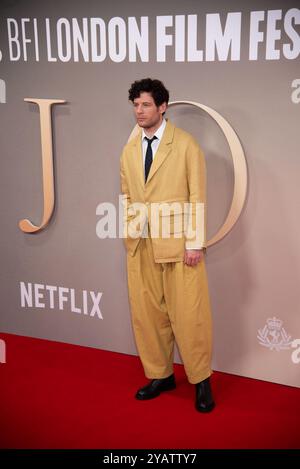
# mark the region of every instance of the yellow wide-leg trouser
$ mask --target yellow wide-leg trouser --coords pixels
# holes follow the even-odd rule
[[[189,382],[195,384],[205,379],[211,375],[211,367],[212,329],[210,303],[205,263],[204,259],[194,267],[188,266],[182,262],[155,263],[153,254],[151,238],[142,238],[134,256],[127,254],[128,286],[133,328],[139,355],[143,365],[146,377],[150,379],[160,379],[170,376],[173,372],[174,341],[176,341]]]

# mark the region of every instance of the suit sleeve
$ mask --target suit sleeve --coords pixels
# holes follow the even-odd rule
[[[129,198],[129,191],[126,179],[124,164],[124,160],[125,150],[123,150],[120,161],[120,172],[121,186],[121,190],[122,194],[128,198]]]
[[[197,142],[192,137],[188,146],[186,155],[187,163],[187,173],[189,192],[189,211],[187,220],[186,239],[186,249],[202,249],[206,247],[206,167],[204,155]]]
[[[123,234],[126,239],[128,235],[128,219],[129,221],[128,209],[131,204],[131,202],[128,185],[127,183],[125,169],[124,160],[125,154],[125,150],[123,150],[122,155],[120,161],[120,171],[121,189],[122,195],[123,217],[123,224],[124,232]]]

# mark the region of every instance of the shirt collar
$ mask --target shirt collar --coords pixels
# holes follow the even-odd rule
[[[162,139],[163,133],[165,129],[166,125],[166,120],[164,117],[160,126],[156,131],[153,136],[156,136],[157,139],[160,140]],[[142,139],[143,141],[146,136],[148,138],[144,131],[144,129],[142,129]]]

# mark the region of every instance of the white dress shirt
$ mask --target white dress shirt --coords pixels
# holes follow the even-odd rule
[[[156,139],[152,142],[151,146],[152,150],[152,155],[153,161],[157,151],[163,135],[166,125],[166,121],[163,117],[163,120],[160,126],[156,131],[152,137],[156,136]],[[143,163],[143,167],[145,167],[145,159],[148,143],[146,139],[147,138],[148,138],[143,128],[142,133],[142,145]]]

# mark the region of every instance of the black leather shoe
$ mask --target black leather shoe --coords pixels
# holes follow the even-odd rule
[[[161,392],[171,390],[176,388],[176,384],[174,374],[172,374],[172,375],[166,378],[162,379],[153,379],[149,384],[138,390],[138,391],[135,396],[137,400],[146,400],[154,398],[160,395]]]
[[[196,384],[196,403],[195,401],[196,409],[200,412],[209,412],[213,410],[215,406],[215,403],[212,396],[212,390],[211,392],[210,382],[209,378],[206,379]]]

